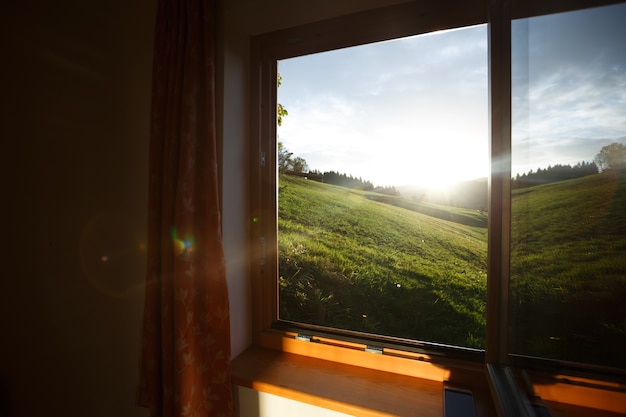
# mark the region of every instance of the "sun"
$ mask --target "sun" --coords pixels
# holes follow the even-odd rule
[[[453,139],[436,142],[407,140],[396,144],[393,152],[385,152],[385,150],[371,151],[373,159],[376,155],[376,164],[372,165],[369,172],[374,182],[382,185],[405,186],[417,187],[431,190],[444,191],[463,181],[473,180],[487,177],[489,169],[486,142],[484,145],[477,139],[470,144],[466,143],[458,143]]]

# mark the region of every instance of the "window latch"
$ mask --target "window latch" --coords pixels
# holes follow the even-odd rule
[[[313,340],[312,336],[298,333],[295,337],[295,340],[310,342]]]
[[[382,356],[384,348],[382,347],[367,345],[364,351],[370,353],[377,354],[381,354]]]

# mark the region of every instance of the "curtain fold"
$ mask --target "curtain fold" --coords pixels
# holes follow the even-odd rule
[[[152,417],[194,416],[232,416],[232,395],[230,373],[230,330],[229,311],[221,235],[215,124],[215,0],[163,0],[158,3],[153,68],[150,150],[148,238],[148,259],[137,404],[149,408]]]

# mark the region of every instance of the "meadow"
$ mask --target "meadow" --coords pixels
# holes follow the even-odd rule
[[[485,331],[487,236],[487,214],[478,211],[439,205],[325,184],[282,175],[279,181],[279,275],[281,319],[418,340],[484,349]],[[520,354],[625,367],[622,353],[626,344],[626,180],[608,172],[579,179],[515,190],[512,199],[511,284],[512,352]]]
[[[280,317],[286,320],[448,344],[480,348],[484,346],[487,238],[486,215],[475,211],[428,204],[281,175],[279,185],[279,255]]]
[[[626,349],[626,180],[623,173],[606,172],[578,179],[517,190],[513,192],[512,209],[511,275],[512,297],[512,320],[514,327],[511,349],[517,353],[576,362],[588,362],[600,365],[626,367],[623,353]]]

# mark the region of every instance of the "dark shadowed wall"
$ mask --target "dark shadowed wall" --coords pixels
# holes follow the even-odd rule
[[[0,406],[17,416],[147,416],[146,411],[134,406],[141,311],[143,303],[142,282],[144,278],[147,189],[147,168],[152,48],[156,0],[10,1],[0,3],[0,130],[1,148],[2,256],[0,290]]]

